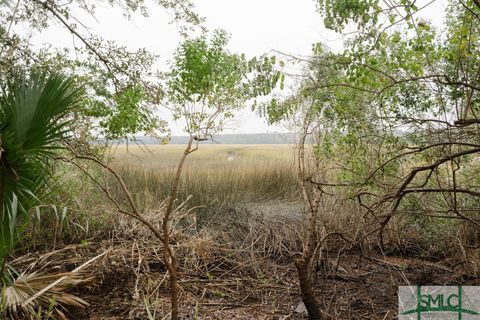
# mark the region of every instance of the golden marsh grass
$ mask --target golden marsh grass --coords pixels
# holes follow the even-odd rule
[[[220,145],[208,144],[202,145],[188,157],[182,175],[177,201],[181,202],[190,197],[189,206],[196,206],[217,207],[223,204],[231,204],[261,201],[275,199],[289,200],[298,199],[299,189],[294,163],[294,151],[290,145]],[[170,190],[178,161],[183,152],[185,145],[168,145],[128,146],[122,145],[112,149],[113,160],[112,165],[122,176],[130,187],[139,205],[146,207],[152,206],[164,199]]]

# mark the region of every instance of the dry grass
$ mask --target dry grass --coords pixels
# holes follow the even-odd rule
[[[288,164],[292,164],[294,160],[294,151],[290,145],[235,145],[208,144],[199,146],[198,150],[191,154],[188,158],[187,167],[198,168],[210,168],[215,169],[219,166],[233,166],[237,163],[241,162],[245,163],[260,162],[279,162]],[[185,148],[185,145],[148,145],[144,146],[134,145],[120,145],[112,148],[110,153],[114,158],[114,163],[121,165],[129,165],[134,164],[145,169],[171,169],[175,168]]]
[[[290,269],[285,263],[301,250],[302,223],[297,219],[288,219],[284,217],[263,217],[245,210],[237,211],[223,218],[221,223],[207,226],[197,229],[188,211],[179,210],[174,213],[172,238],[180,266],[181,304],[181,313],[186,318],[191,318],[192,314],[197,314],[199,319],[225,318],[229,308],[238,319],[259,319],[266,314],[273,317],[289,315],[292,306],[298,304],[296,285]],[[105,275],[112,272],[116,275],[119,269],[118,264],[122,265],[122,270],[128,270],[129,276],[123,280],[124,287],[128,281],[129,298],[133,296],[133,300],[121,301],[121,305],[128,311],[130,317],[142,319],[162,319],[169,314],[168,287],[168,278],[165,274],[165,266],[161,258],[162,244],[155,240],[144,226],[134,220],[123,220],[117,231],[115,248],[110,256],[116,262],[102,271]],[[151,221],[161,221],[164,209],[162,205],[145,213]],[[281,295],[283,303],[276,310],[271,308],[277,303],[272,296]],[[180,227],[179,220],[185,220],[184,227]],[[254,306],[257,310],[258,316],[251,312]]]
[[[286,145],[203,145],[189,156],[183,173],[178,195],[178,201],[182,202],[189,199],[189,206],[209,207],[211,209],[217,208],[224,204],[247,203],[275,199],[290,200],[297,199],[299,195],[299,187],[294,165],[294,153],[291,147]],[[143,208],[150,208],[158,203],[159,199],[164,199],[170,191],[177,162],[183,151],[184,146],[178,145],[148,146],[148,150],[135,146],[120,146],[112,150],[113,160],[113,166],[122,176],[134,195],[138,204]]]

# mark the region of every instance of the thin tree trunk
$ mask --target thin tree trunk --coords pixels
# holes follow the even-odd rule
[[[164,259],[169,273],[170,279],[171,312],[171,320],[179,320],[178,299],[180,288],[178,284],[177,259],[174,251],[169,243],[170,237],[169,219],[173,210],[173,206],[176,196],[184,163],[188,155],[192,150],[193,137],[190,137],[186,148],[178,164],[175,178],[169,197],[165,214],[162,222],[164,254]]]
[[[171,315],[172,320],[179,320],[178,307],[178,300],[180,289],[178,282],[178,265],[176,256],[174,251],[170,245],[170,231],[169,222],[173,209],[173,205],[176,197],[181,174],[186,157],[192,152],[193,137],[191,137],[185,150],[183,155],[178,164],[175,178],[169,195],[166,210],[162,222],[161,230],[157,228],[149,221],[142,216],[136,207],[131,194],[122,178],[110,167],[94,157],[82,156],[75,155],[74,159],[83,159],[93,161],[111,173],[119,183],[130,205],[132,211],[123,210],[120,205],[110,193],[108,189],[99,182],[77,163],[71,160],[65,159],[61,159],[75,165],[91,179],[95,183],[100,187],[107,197],[117,208],[119,212],[138,220],[150,229],[154,234],[163,244],[163,256],[166,267],[170,277]]]
[[[316,223],[318,206],[321,196],[314,189],[313,194],[314,195],[306,193],[306,186],[304,186],[305,191],[304,194],[306,197],[309,204],[309,216],[307,230],[304,242],[304,249],[302,255],[295,263],[297,269],[302,296],[302,300],[304,303],[308,313],[309,320],[319,320],[323,318],[315,296],[314,272],[315,250],[317,239]],[[312,195],[315,199],[311,199]]]
[[[298,157],[298,163],[299,177],[301,181],[304,200],[308,208],[308,218],[306,232],[304,239],[304,245],[302,255],[295,263],[297,270],[302,296],[302,300],[307,310],[309,320],[319,320],[323,318],[315,296],[314,275],[314,257],[317,238],[317,214],[322,194],[307,180],[308,174],[305,161],[305,142],[307,134],[305,131],[299,144]]]

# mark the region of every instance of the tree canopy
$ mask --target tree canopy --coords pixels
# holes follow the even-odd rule
[[[227,48],[229,38],[225,31],[216,30],[208,40],[206,34],[198,38],[186,39],[179,47],[176,52],[171,66],[171,70],[167,75],[167,95],[168,101],[172,106],[175,119],[183,118],[186,122],[185,131],[191,135],[196,135],[198,139],[209,139],[212,134],[222,130],[226,120],[234,116],[234,111],[244,107],[249,100],[268,94],[282,82],[282,75],[275,69],[276,61],[274,57],[264,57],[247,60],[245,55],[231,53]]]
[[[332,168],[333,174],[306,177],[313,183],[324,188],[350,188],[350,199],[359,203],[366,212],[375,216],[376,222],[366,227],[365,235],[380,231],[380,236],[398,211],[417,213],[409,218],[419,223],[427,216],[417,215],[436,208],[441,216],[454,216],[471,221],[477,221],[470,213],[477,207],[478,181],[470,175],[478,170],[474,158],[480,151],[478,129],[480,57],[478,50],[479,45],[480,7],[476,1],[452,1],[447,4],[445,26],[436,26],[421,16],[434,2],[402,1],[387,2],[355,0],[351,1],[318,1],[318,9],[322,16],[325,26],[338,32],[345,32],[344,51],[332,52],[322,44],[315,45],[311,57],[307,62],[301,80],[291,96],[286,99],[275,99],[261,108],[271,122],[293,120],[305,132],[316,135],[314,142],[316,158]]]
[[[0,6],[0,77],[3,82],[14,74],[32,69],[51,72],[61,72],[75,76],[81,81],[88,96],[88,103],[77,119],[77,132],[93,139],[100,137],[112,139],[122,138],[141,132],[149,134],[156,130],[161,133],[167,129],[165,123],[159,118],[157,109],[164,96],[162,81],[156,74],[155,62],[158,55],[143,48],[133,51],[122,45],[100,36],[81,20],[86,17],[95,17],[98,5],[107,5],[123,11],[126,21],[134,14],[148,15],[148,6],[152,6],[143,0],[135,1],[76,1],[65,3],[61,1],[36,1],[1,1]],[[188,0],[176,1],[160,0],[153,5],[158,5],[171,14],[173,22],[178,24],[181,34],[186,34],[190,30],[199,27],[203,19],[194,12],[193,4]],[[30,32],[41,32],[53,25],[59,26],[72,35],[74,46],[70,48],[53,48],[48,45],[38,48],[32,45],[28,33],[22,32],[18,26],[26,26]]]

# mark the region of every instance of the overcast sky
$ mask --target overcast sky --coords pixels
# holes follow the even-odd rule
[[[314,0],[194,0],[197,12],[206,19],[205,26],[210,30],[219,28],[224,29],[231,34],[229,49],[235,52],[244,53],[248,56],[260,55],[275,50],[297,55],[309,55],[313,43],[322,42],[336,51],[342,48],[342,37],[322,27],[321,17],[317,14]],[[176,25],[168,23],[171,19],[162,7],[151,5],[148,18],[136,16],[130,21],[125,19],[120,11],[106,5],[98,9],[96,21],[85,16],[84,21],[92,28],[92,32],[99,34],[108,39],[112,39],[133,49],[144,47],[160,56],[158,67],[164,68],[181,40]],[[285,131],[279,127],[269,127],[265,121],[247,109],[238,115],[234,125],[226,131],[243,133]],[[36,44],[53,44],[57,46],[72,46],[72,36],[62,29],[53,27],[34,38]],[[439,2],[422,14],[437,25],[441,25],[444,9],[444,2]],[[182,134],[183,124],[170,121],[173,134]],[[162,113],[164,117],[168,118],[168,114]]]

